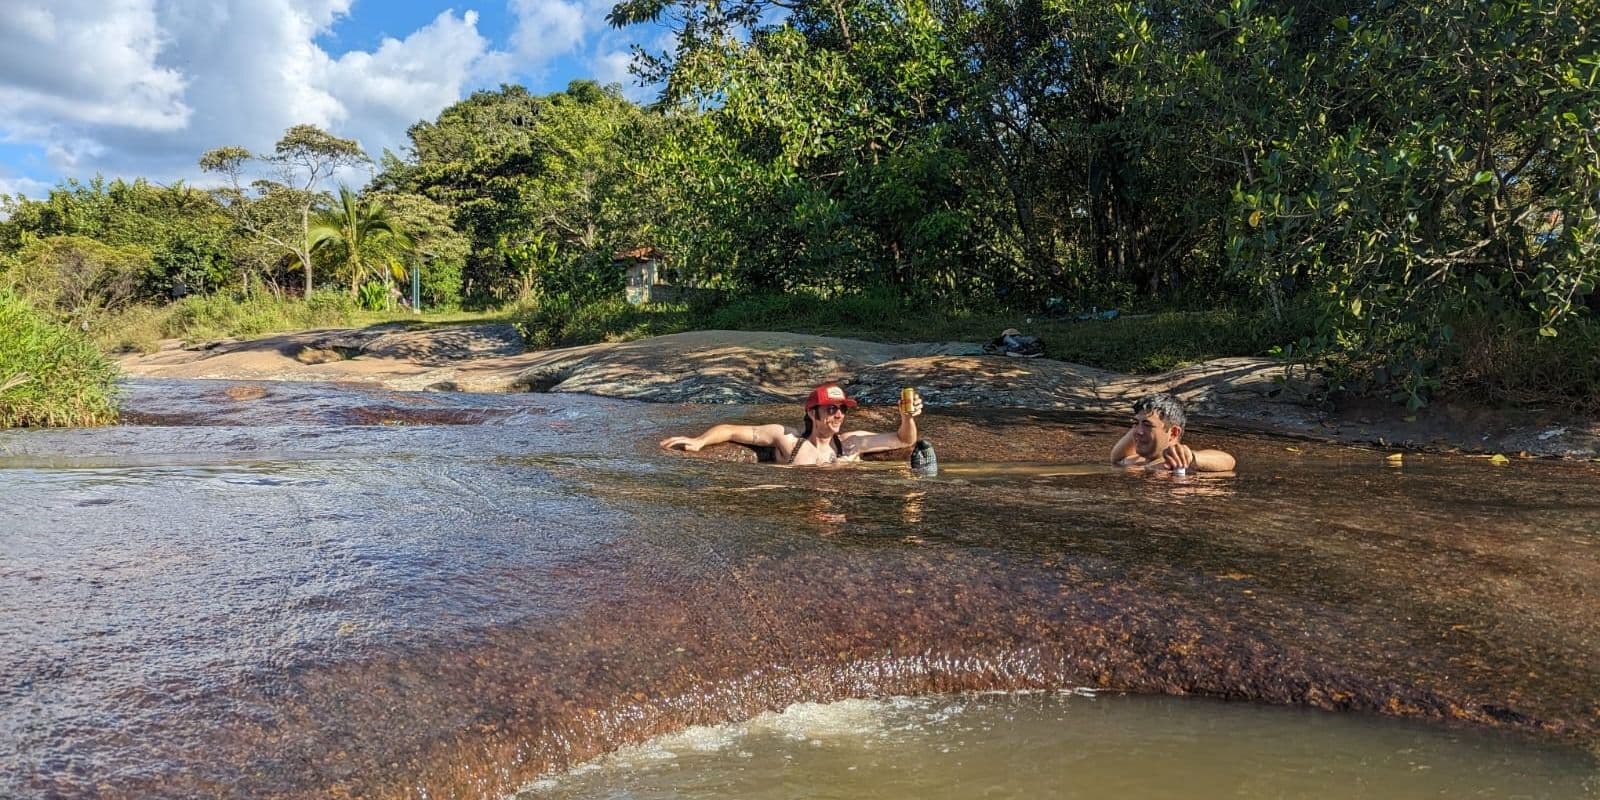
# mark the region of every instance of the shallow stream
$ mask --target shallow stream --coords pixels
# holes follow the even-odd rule
[[[1099,467],[1119,422],[1017,412],[928,413],[922,430],[939,445],[943,475],[925,480],[890,462],[836,470],[797,470],[662,453],[655,441],[725,419],[784,420],[793,409],[654,405],[570,395],[406,394],[328,385],[144,380],[130,384],[128,425],[98,430],[0,432],[0,796],[502,796],[615,748],[694,726],[742,720],[795,703],[971,691],[1089,688],[1257,701],[1357,712],[1347,744],[1386,729],[1379,715],[1415,718],[1462,741],[1493,727],[1489,748],[1534,771],[1549,758],[1551,787],[1585,770],[1600,726],[1600,473],[1589,465],[1408,454],[1397,467],[1378,451],[1193,429],[1193,443],[1223,445],[1241,458],[1238,475],[1173,478]],[[1223,743],[1324,735],[1341,724],[1304,712],[1254,721],[1248,706],[1104,697],[1026,712],[1028,746],[1072,752],[1086,730],[1049,721],[1099,708],[1085,722],[1159,750],[1172,729],[1228,719]],[[1342,743],[1312,749],[1340,771]],[[881,411],[860,424],[886,429]]]

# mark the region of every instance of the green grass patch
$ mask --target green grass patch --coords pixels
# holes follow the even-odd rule
[[[109,352],[154,352],[162,339],[180,339],[189,343],[231,338],[243,339],[284,332],[331,327],[361,327],[398,321],[421,326],[459,324],[506,316],[503,311],[475,312],[451,311],[435,315],[418,315],[404,309],[374,312],[362,309],[347,293],[336,291],[317,291],[307,300],[260,295],[243,301],[225,295],[191,296],[169,305],[133,307],[98,321],[92,328],[95,342]]]
[[[1549,406],[1565,408],[1591,415],[1600,413],[1600,320],[1590,316],[1569,323],[1557,337],[1544,337],[1527,324],[1482,318],[1463,319],[1456,324],[1454,340],[1448,349],[1441,372],[1440,396],[1446,399],[1464,399],[1510,406]]]
[[[108,425],[117,419],[115,379],[119,373],[97,346],[80,330],[52,321],[11,292],[0,290],[0,428]]]
[[[1157,373],[1217,358],[1266,355],[1270,349],[1311,333],[1309,323],[1293,318],[1275,320],[1267,312],[1229,309],[1190,312],[1172,311],[1116,318],[1108,321],[1051,321],[1037,328],[1050,357],[1128,373]]]
[[[584,305],[561,301],[526,301],[512,315],[531,347],[537,349],[611,341],[621,341],[690,330],[769,330],[855,338],[886,342],[991,341],[1008,327],[1044,340],[1048,357],[1125,372],[1154,373],[1219,357],[1263,354],[1273,347],[1307,334],[1309,330],[1300,320],[1274,321],[1265,313],[1228,309],[1197,312],[1164,312],[1106,320],[1077,321],[992,310],[932,307],[880,291],[827,298],[810,292],[756,294],[726,298],[714,303],[629,305],[620,298]]]
[[[531,349],[544,349],[602,342],[627,341],[685,331],[700,327],[691,324],[693,315],[688,304],[651,304],[634,306],[619,297],[582,305],[563,299],[535,298],[525,299],[512,310],[511,318]]]

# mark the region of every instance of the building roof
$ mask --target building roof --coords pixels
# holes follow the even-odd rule
[[[617,251],[613,257],[614,261],[642,261],[659,260],[665,255],[652,246],[642,246],[636,248]]]

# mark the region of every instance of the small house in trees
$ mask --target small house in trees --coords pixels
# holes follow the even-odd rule
[[[654,248],[646,246],[615,253],[614,262],[624,265],[626,272],[626,299],[631,304],[671,302],[683,299],[693,289],[679,285],[676,271],[664,265],[662,254]]]

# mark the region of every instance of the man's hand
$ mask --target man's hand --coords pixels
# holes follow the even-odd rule
[[[1188,446],[1179,443],[1168,446],[1162,453],[1162,461],[1166,468],[1175,471],[1179,470],[1190,471],[1196,461],[1194,451]]]
[[[661,440],[660,446],[665,449],[674,449],[680,446],[687,452],[697,452],[702,449],[702,444],[697,437],[676,436]]]
[[[914,393],[912,403],[909,411],[901,410],[901,415],[906,416],[915,417],[920,415],[923,410],[923,399],[919,393]]]

